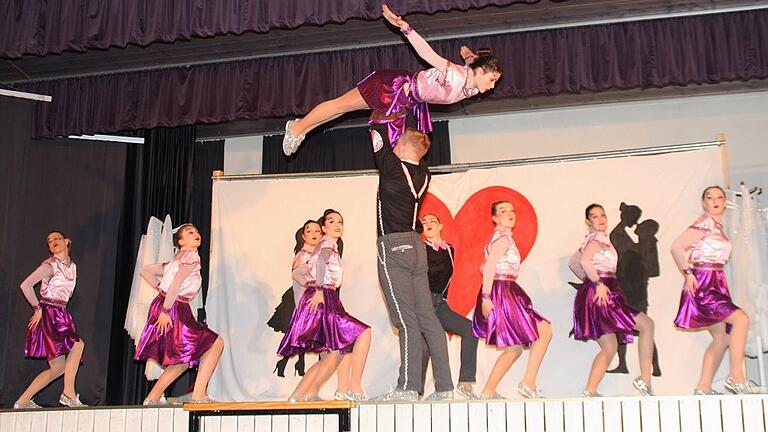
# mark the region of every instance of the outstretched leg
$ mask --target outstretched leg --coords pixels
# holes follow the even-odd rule
[[[724,321],[732,326],[730,334],[729,348],[730,350],[729,356],[730,360],[730,375],[736,383],[745,383],[746,379],[744,372],[744,358],[747,335],[749,330],[750,320],[748,316],[743,310],[740,309],[735,311],[728,317]]]
[[[654,346],[654,323],[646,314],[641,312],[636,317],[636,323],[634,328],[639,332],[638,350],[638,354],[641,372],[641,377],[645,383],[650,386],[653,354]]]
[[[348,112],[370,108],[369,107],[356,87],[337,98],[323,102],[314,107],[304,118],[300,119],[293,124],[292,135],[296,137],[307,134],[315,128]]]
[[[516,345],[514,346],[506,347],[496,360],[490,374],[480,396],[494,396],[497,392],[497,386],[498,384],[521,354],[522,352],[522,347]]]
[[[36,376],[27,388],[17,400],[17,403],[26,403],[30,401],[32,397],[52,382],[64,374],[65,368],[65,356],[63,355],[49,361],[49,369],[47,369]]]
[[[351,357],[351,369],[350,390],[355,393],[362,393],[363,390],[361,381],[369,350],[371,341],[371,333],[370,329],[367,329],[356,339]]]
[[[188,364],[185,363],[181,364],[171,365],[166,367],[150,391],[145,400],[155,401],[159,400],[163,395],[168,386],[181,376],[188,368]]]

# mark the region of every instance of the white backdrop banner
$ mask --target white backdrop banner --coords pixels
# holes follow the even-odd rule
[[[708,342],[707,334],[680,332],[673,327],[682,281],[668,251],[671,243],[701,211],[699,195],[705,186],[721,183],[721,150],[713,148],[678,153],[477,170],[434,176],[425,210],[439,215],[445,226],[445,238],[457,247],[456,273],[450,289],[449,303],[456,310],[469,316],[480,285],[479,264],[491,228],[489,203],[502,198],[514,202],[519,220],[514,235],[525,258],[518,281],[531,297],[537,310],[553,322],[554,336],[539,375],[539,386],[551,397],[577,396],[582,392],[598,344],[575,341],[569,336],[575,291],[567,282],[576,280],[567,267],[567,261],[585,236],[584,209],[591,202],[603,203],[615,236],[623,240],[624,261],[639,268],[630,296],[643,297],[647,285],[648,314],[655,320],[662,375],[652,383],[657,394],[689,394],[697,383],[701,356]],[[377,175],[335,178],[263,179],[214,182],[208,309],[208,324],[223,337],[227,345],[209,391],[218,400],[286,399],[301,377],[295,376],[292,358],[283,379],[273,373],[281,336],[266,325],[289,285],[295,231],[308,219],[317,219],[327,207],[337,209],[345,218],[342,301],[349,312],[371,326],[373,339],[363,382],[369,394],[378,394],[396,383],[399,359],[397,338],[389,320],[377,278],[375,239],[375,202]],[[600,391],[607,395],[632,395],[631,379],[639,374],[636,345],[629,345],[627,357],[630,374],[607,374]],[[525,353],[501,382],[500,393],[513,397],[528,357]],[[478,392],[486,378],[498,352],[481,344],[478,350]],[[454,379],[458,377],[460,340],[454,336],[448,341]],[[334,376],[319,395],[329,399],[335,388]],[[721,380],[727,371],[727,358],[717,377]],[[307,355],[307,369],[318,357]],[[631,206],[620,212],[621,203]],[[433,389],[428,378],[427,393]]]

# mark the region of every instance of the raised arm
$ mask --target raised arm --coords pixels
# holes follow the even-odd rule
[[[28,302],[33,308],[37,307],[39,303],[34,291],[34,285],[42,280],[50,277],[53,275],[53,271],[51,267],[47,265],[41,265],[35,270],[20,284],[20,288],[24,296]]]
[[[157,264],[151,264],[143,266],[140,271],[141,276],[153,287],[157,287],[161,281],[161,277],[163,273],[163,266],[162,262]]]
[[[589,241],[581,255],[580,262],[582,270],[588,279],[593,282],[597,283],[600,279],[599,275],[593,264],[592,259],[596,253],[600,251],[600,245],[595,241]]]
[[[426,41],[404,20],[399,16],[395,14],[384,4],[382,7],[382,13],[385,19],[391,24],[399,28],[403,33],[414,48],[419,56],[433,67],[441,70],[447,65],[447,60],[436,53]]]
[[[690,267],[687,251],[691,247],[694,242],[703,238],[705,234],[703,231],[690,228],[685,231],[672,243],[671,252],[674,260],[679,270],[683,272]]]
[[[581,259],[582,253],[578,250],[569,258],[568,265],[570,269],[580,280],[585,280],[586,274],[583,269],[581,265]]]
[[[195,265],[189,264],[181,263],[178,270],[173,279],[165,296],[165,299],[163,303],[163,308],[167,310],[172,307],[179,294],[181,285],[185,278],[195,271]]]
[[[508,250],[509,245],[505,238],[500,238],[492,243],[490,251],[483,268],[483,280],[482,291],[483,295],[490,295],[492,287],[494,275],[495,275],[495,267],[497,262],[504,254]]]

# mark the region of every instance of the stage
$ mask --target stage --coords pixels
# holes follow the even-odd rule
[[[283,402],[251,402],[206,404],[156,408],[128,406],[75,409],[46,409],[30,411],[4,410],[0,412],[0,432],[171,432],[194,431],[217,432],[325,432],[345,430],[365,432],[411,432],[434,431],[467,432],[631,432],[765,432],[768,409],[768,395],[732,396],[734,395],[712,396],[610,397],[590,399],[579,398],[530,400],[456,401],[441,403],[356,403],[335,401],[290,404]]]

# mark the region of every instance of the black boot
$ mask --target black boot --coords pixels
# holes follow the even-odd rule
[[[275,366],[275,370],[273,370],[273,373],[275,373],[280,377],[285,377],[285,369],[289,359],[288,357],[283,357],[277,362]]]
[[[303,377],[305,373],[305,358],[303,353],[298,355],[298,359],[295,365],[295,373],[298,375]]]

